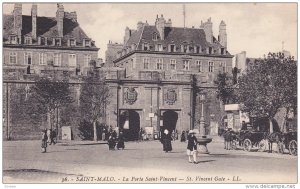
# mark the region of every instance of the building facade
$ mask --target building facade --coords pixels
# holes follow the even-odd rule
[[[67,77],[72,84],[72,92],[77,103],[79,97],[80,85],[77,84],[80,80],[82,76],[86,75],[92,61],[96,62],[96,66],[102,64],[98,59],[98,49],[93,40],[87,36],[77,21],[77,16],[76,12],[65,12],[63,4],[57,4],[56,17],[46,17],[38,15],[38,8],[36,4],[32,4],[31,15],[22,15],[22,3],[15,3],[12,14],[3,15],[3,81],[4,79],[3,88],[3,137],[14,139],[35,139],[39,138],[41,129],[47,128],[47,118],[41,119],[38,123],[23,116],[21,111],[15,111],[13,103],[15,103],[18,89],[29,92],[30,88],[38,78],[51,76],[58,77]],[[57,117],[57,121],[61,120],[61,114]]]
[[[65,12],[62,4],[57,5],[56,17],[46,17],[38,16],[38,12],[37,5],[32,5],[31,14],[30,16],[22,15],[22,3],[16,3],[12,15],[3,15],[3,68],[5,75],[10,74],[9,72],[22,72],[25,74],[40,74],[48,71],[49,70],[64,70],[64,71],[79,75],[88,67],[91,60],[97,60],[98,56],[97,54],[99,49],[95,46],[95,42],[90,39],[81,28],[77,20],[76,12]]]
[[[109,124],[118,126],[121,129],[128,133],[128,137],[136,138],[140,128],[144,128],[150,136],[167,128],[170,132],[176,131],[180,133],[198,126],[201,112],[199,94],[202,92],[207,94],[207,100],[205,106],[205,115],[209,132],[208,134],[217,134],[217,123],[220,118],[222,108],[216,98],[214,80],[218,73],[223,72],[232,73],[232,56],[227,50],[227,42],[226,25],[223,20],[219,26],[219,34],[218,39],[213,36],[211,19],[201,23],[200,28],[188,28],[172,27],[172,21],[164,19],[163,15],[157,16],[154,26],[147,23],[138,22],[136,30],[126,28],[125,32],[123,48],[115,55],[116,59],[113,62],[114,66],[124,70],[120,77],[116,72],[115,77],[107,80],[110,85],[114,100],[109,104],[107,117]]]

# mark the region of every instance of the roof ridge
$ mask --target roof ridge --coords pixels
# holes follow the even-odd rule
[[[140,42],[143,35],[145,25],[143,25],[141,34],[140,35],[140,36],[139,40],[137,44],[137,49],[139,46]]]

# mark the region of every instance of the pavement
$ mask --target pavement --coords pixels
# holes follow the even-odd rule
[[[199,154],[198,159],[198,164],[194,164],[188,163],[188,158],[186,154],[186,149],[187,143],[183,143],[178,141],[172,141],[173,151],[169,153],[162,152],[162,144],[158,141],[126,142],[124,150],[109,151],[106,142],[80,141],[61,141],[55,145],[48,146],[47,153],[41,153],[40,145],[40,141],[3,141],[3,183],[297,183],[297,157],[286,154],[259,152],[248,152],[241,150],[224,150],[222,137],[213,137],[213,141],[208,144],[209,154]]]

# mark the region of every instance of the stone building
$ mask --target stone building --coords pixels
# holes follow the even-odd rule
[[[103,63],[98,61],[98,50],[100,49],[95,46],[95,42],[89,37],[85,33],[77,21],[77,16],[76,12],[65,12],[62,4],[57,4],[56,17],[46,17],[38,15],[38,8],[36,4],[32,4],[31,15],[22,15],[22,3],[15,3],[12,14],[3,15],[3,78],[4,82],[3,87],[3,129],[5,138],[22,139],[39,139],[41,129],[47,126],[46,120],[35,124],[33,121],[23,117],[21,115],[17,118],[9,115],[15,115],[11,102],[16,94],[13,92],[16,87],[28,91],[37,78],[48,77],[52,75],[66,77],[73,83],[78,83],[82,75],[85,75],[90,67],[90,63],[93,59],[97,64]],[[72,85],[72,94],[78,101],[80,85]]]
[[[219,34],[218,39],[213,36],[211,19],[201,23],[200,28],[188,28],[172,27],[172,20],[166,20],[161,14],[161,18],[157,16],[154,26],[147,23],[138,22],[136,30],[126,28],[125,32],[123,48],[116,54],[116,58],[113,62],[114,66],[124,70],[115,71],[114,77],[112,73],[107,80],[110,85],[111,91],[115,100],[110,103],[107,112],[108,124],[115,125],[124,130],[128,137],[136,138],[140,128],[144,128],[150,136],[154,133],[166,128],[171,132],[176,129],[179,132],[193,128],[199,125],[200,103],[198,90],[207,94],[207,100],[205,104],[205,115],[207,123],[211,130],[210,134],[215,134],[217,129],[217,123],[220,118],[220,103],[216,98],[214,80],[217,74],[221,72],[228,72],[230,75],[232,71],[232,56],[227,50],[227,42],[226,25],[223,20],[219,26]],[[113,51],[108,48],[109,53]]]
[[[3,15],[3,68],[5,75],[14,74],[14,72],[22,72],[26,74],[42,74],[52,70],[56,70],[65,71],[75,75],[80,75],[89,65],[90,60],[97,60],[99,48],[95,47],[95,42],[85,34],[77,21],[77,16],[76,12],[65,12],[62,4],[57,4],[56,17],[48,17],[38,16],[38,9],[36,4],[32,4],[31,15],[22,15],[22,3],[16,3],[12,14],[8,15]]]

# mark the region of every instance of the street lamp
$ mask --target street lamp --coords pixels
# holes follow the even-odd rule
[[[206,94],[202,93],[200,95],[201,111],[199,123],[199,127],[198,129],[199,133],[196,134],[196,137],[199,145],[198,152],[201,154],[208,154],[209,152],[207,148],[207,143],[209,143],[213,140],[211,138],[207,138],[207,136],[205,134],[205,124],[204,111],[205,95]]]

